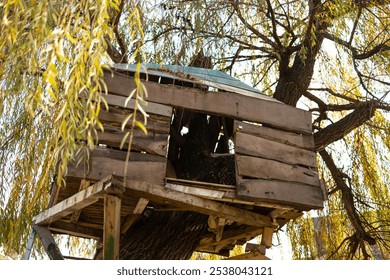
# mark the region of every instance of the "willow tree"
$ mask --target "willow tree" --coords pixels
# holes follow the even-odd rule
[[[41,0],[17,1],[0,0],[0,107],[0,246],[7,252],[23,253],[33,216],[46,207],[52,180],[61,181],[66,171],[67,163],[78,153],[88,151],[87,147],[93,147],[95,132],[102,127],[97,117],[104,103],[104,89],[101,84],[105,64],[111,62],[110,55],[115,58],[114,47],[119,19],[126,25],[129,31],[127,38],[127,47],[132,49],[127,58],[138,64],[141,59],[140,47],[143,42],[143,35],[138,8],[130,2],[126,4],[117,0],[75,0],[65,1]],[[87,98],[79,99],[79,93],[87,93]],[[142,98],[141,92],[137,90],[137,97]],[[77,139],[86,139],[82,143]]]
[[[303,108],[313,113],[313,129],[319,169],[326,186],[328,199],[324,210],[317,213],[314,220],[306,218],[290,223],[289,232],[294,245],[294,258],[358,258],[389,257],[390,240],[389,207],[389,171],[390,125],[388,116],[390,84],[390,2],[386,0],[349,1],[329,0],[285,1],[279,0],[181,1],[158,1],[149,7],[144,19],[151,51],[149,57],[158,62],[185,64],[193,52],[201,49],[212,57],[218,68],[244,78],[265,93],[289,105]],[[151,18],[146,17],[153,10],[156,16]]]
[[[20,251],[26,239],[27,228],[32,216],[45,206],[45,200],[55,163],[59,158],[58,181],[66,170],[67,162],[80,148],[76,140],[82,135],[92,135],[100,123],[97,118],[101,96],[97,81],[101,78],[103,62],[129,63],[140,61],[140,47],[145,55],[145,62],[189,65],[192,57],[201,50],[213,60],[214,67],[246,80],[263,92],[289,105],[313,111],[313,129],[320,173],[325,182],[328,198],[325,209],[317,213],[315,219],[300,219],[290,224],[289,233],[294,245],[294,258],[356,258],[389,257],[390,236],[389,169],[390,132],[388,94],[390,90],[390,30],[390,4],[388,0],[305,0],[301,1],[273,0],[256,1],[252,0],[198,1],[194,0],[104,1],[73,0],[65,4],[60,1],[1,1],[0,5],[1,26],[0,51],[0,122],[1,126],[0,153],[2,166],[0,204],[1,218],[0,231],[2,246]],[[80,102],[77,95],[81,91],[89,92],[87,102]],[[168,251],[172,258],[189,254],[179,249],[177,255],[172,248]],[[88,137],[87,146],[93,146],[92,137]],[[196,217],[197,222],[204,223],[201,217]]]

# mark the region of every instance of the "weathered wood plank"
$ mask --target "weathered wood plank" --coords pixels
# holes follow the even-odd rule
[[[270,217],[248,211],[221,203],[202,198],[192,195],[170,190],[161,186],[146,182],[130,180],[126,180],[126,186],[127,190],[140,196],[152,200],[163,201],[177,207],[184,207],[191,210],[208,215],[213,215],[230,220],[249,225],[258,226],[266,226],[264,225],[273,226]],[[118,176],[113,176],[115,184],[121,184],[124,180],[116,177]]]
[[[102,180],[95,184],[72,196],[64,200],[50,208],[42,212],[33,218],[35,224],[40,225],[47,225],[76,211],[84,208],[98,201],[98,199],[102,197],[104,190],[111,184],[110,177]]]
[[[274,208],[278,208],[287,210],[292,210],[291,206],[284,205],[275,203],[255,201],[249,201],[245,199],[241,199],[237,197],[236,190],[236,186],[214,184],[210,183],[210,184],[203,182],[192,181],[186,180],[173,180],[170,178],[165,185],[166,188],[181,192],[190,194],[213,200],[226,202],[238,204],[250,205],[254,205],[262,207]]]
[[[126,160],[127,152],[127,151],[111,149],[109,148],[99,147],[95,147],[93,151],[90,153],[92,157],[101,158],[105,158],[124,161]],[[162,162],[162,163],[166,162],[166,158],[161,156],[153,155],[142,153],[132,152],[130,156],[130,161],[139,162]]]
[[[104,199],[104,219],[103,242],[103,260],[115,260],[119,259],[120,235],[120,218],[121,204],[121,200],[118,196],[109,194],[105,194]]]
[[[48,228],[40,226],[34,223],[33,228],[38,235],[46,252],[51,260],[64,260],[64,258],[62,254],[53,237]]]
[[[63,221],[58,221],[51,223],[48,228],[53,232],[61,234],[66,234],[78,237],[100,240],[103,236],[103,231],[100,229],[93,228],[67,222]]]
[[[146,135],[141,131],[135,129],[133,136],[131,149],[138,151],[144,151],[153,154],[159,155],[165,157],[167,153],[168,139],[168,135],[153,133],[155,132],[150,132]],[[98,132],[98,144],[104,144],[110,147],[116,148],[120,148],[122,140],[126,133],[121,131],[120,131],[119,127],[117,131],[110,130],[102,132]],[[123,147],[124,150],[127,150],[130,138],[128,136]]]
[[[264,158],[278,161],[290,164],[296,164],[303,165],[315,168],[316,166],[316,154],[313,152],[299,148],[293,147],[291,146],[248,134],[238,132],[235,135],[235,151],[237,154],[241,154]]]
[[[258,124],[249,123],[237,120],[234,120],[234,132],[240,132],[253,135],[255,136],[259,136],[263,138],[275,141],[285,144],[313,151],[314,149],[314,137],[310,134],[301,134],[292,132],[284,131],[268,127]]]
[[[279,180],[283,181],[296,182],[316,186],[320,186],[319,180],[318,173],[306,168],[300,166],[283,163],[271,160],[253,157],[248,156],[236,155],[236,159],[238,171],[239,176],[263,179],[274,180]]]
[[[164,85],[152,82],[142,81],[148,91],[148,95],[147,100],[153,102],[176,107],[191,109],[217,115],[222,115],[232,117],[239,119],[263,123],[282,128],[288,131],[295,131],[307,134],[312,134],[311,121],[311,113],[300,109],[277,102],[273,102],[267,101],[257,98],[229,92],[205,92],[192,88],[187,88],[170,85]],[[109,93],[127,97],[130,91],[135,88],[135,82],[133,78],[125,75],[106,71],[104,75],[104,80],[107,86]]]
[[[236,256],[227,258],[223,260],[270,260],[270,259],[261,253],[257,251],[252,251],[254,252],[251,252]]]
[[[156,103],[151,102],[147,102],[147,105],[142,107],[147,113],[169,117],[171,117],[172,113],[172,107]],[[103,95],[108,105],[113,106],[117,106],[119,107],[133,110],[135,105],[135,100],[131,99],[125,107],[125,102],[127,98],[127,97],[120,96],[116,95],[108,94],[107,95]]]
[[[146,207],[148,205],[149,201],[148,199],[140,198],[137,203],[132,213],[126,216],[124,221],[121,226],[121,234],[122,234],[126,233],[131,226],[141,217],[141,215]]]
[[[90,186],[90,183],[92,182],[82,179],[80,184],[79,191],[81,191],[85,189]],[[73,213],[71,218],[71,222],[77,222],[80,216],[81,212],[82,211],[77,211]]]
[[[213,236],[202,238],[197,249],[195,249],[200,251],[208,249],[211,246],[218,246],[230,244],[234,244],[237,240],[244,239],[249,240],[259,235],[263,232],[263,228],[255,227],[241,227],[241,228],[225,230],[220,241],[216,241]]]
[[[264,228],[261,239],[261,245],[263,245],[267,248],[271,248],[272,246],[272,240],[274,229],[269,227],[264,227]]]
[[[246,243],[245,248],[245,252],[248,253],[246,252],[251,252],[255,251],[259,252],[264,255],[265,255],[266,250],[266,246],[259,244],[250,243]]]
[[[287,182],[261,180],[243,180],[237,188],[237,196],[243,199],[258,201],[276,202],[285,204],[294,205],[301,210],[318,209],[323,208],[322,192],[320,187],[316,187],[302,184]]]
[[[22,260],[29,260],[32,250],[35,239],[36,233],[33,227],[32,227],[30,231],[30,232],[27,243],[25,251],[23,255]]]
[[[147,121],[147,124],[145,124],[146,129],[149,131],[164,134],[169,134],[170,127],[170,123],[168,118],[163,117],[165,118],[158,119],[150,117]],[[119,126],[117,127],[121,127],[123,122],[125,121],[128,116],[128,114],[123,114],[115,113],[110,111],[108,112],[104,110],[101,110],[99,114],[99,120],[104,124],[113,124]],[[132,124],[131,120],[124,126],[127,128],[131,128]],[[143,123],[143,119],[137,117],[141,123],[142,121]],[[140,129],[137,127],[135,127],[135,129]]]
[[[95,148],[91,154],[88,163],[82,163],[78,166],[76,166],[77,159],[75,162],[68,165],[68,171],[66,176],[71,177],[83,178],[89,180],[100,180],[110,175],[115,174],[123,177],[125,173],[126,151],[122,151],[102,148]],[[129,162],[127,168],[127,176],[135,180],[147,181],[152,183],[163,184],[166,173],[166,158],[161,156],[137,153],[131,153]]]

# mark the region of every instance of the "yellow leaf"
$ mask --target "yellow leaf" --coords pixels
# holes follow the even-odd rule
[[[147,134],[147,130],[145,126],[141,122],[137,121],[136,121],[135,125],[141,129],[145,134]]]

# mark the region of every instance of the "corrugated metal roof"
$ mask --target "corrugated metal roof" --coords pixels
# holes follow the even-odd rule
[[[143,64],[141,68],[141,72],[150,75],[170,78],[174,80],[179,80],[191,82],[197,84],[201,84],[227,91],[258,98],[274,102],[280,102],[275,99],[263,94],[258,90],[231,76],[221,71],[217,70],[186,66],[172,65],[164,65],[149,63],[147,64]],[[136,71],[136,65],[132,64],[111,64],[110,67],[115,70],[134,72]]]

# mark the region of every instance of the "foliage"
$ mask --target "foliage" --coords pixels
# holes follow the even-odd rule
[[[106,51],[108,46],[113,47],[116,19],[123,10],[122,4],[118,0],[46,1],[11,1],[1,0],[0,5],[0,31],[2,35],[0,41],[0,161],[2,165],[0,179],[0,236],[1,244],[7,250],[12,249],[19,253],[23,251],[33,216],[40,212],[47,204],[49,187],[56,172],[58,184],[66,172],[67,163],[78,154],[85,154],[95,143],[97,130],[102,128],[98,118],[104,99],[105,90],[102,80],[104,64],[111,61]],[[142,61],[139,47],[142,43],[142,29],[140,25],[138,9],[133,5],[127,5],[124,21],[132,32],[128,39],[128,46],[134,46],[133,55],[128,57],[138,62]],[[139,86],[133,94],[142,101],[141,85],[137,79]],[[80,95],[86,97],[81,100]],[[135,117],[136,113],[128,118]]]

